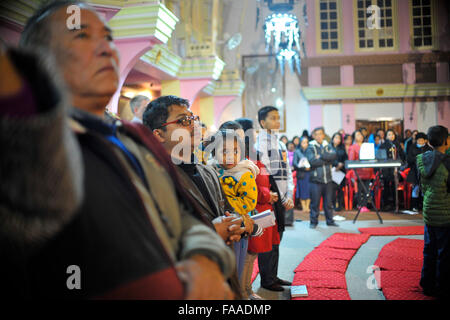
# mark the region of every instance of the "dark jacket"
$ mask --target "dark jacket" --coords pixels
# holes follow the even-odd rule
[[[296,172],[297,172],[296,175],[297,179],[303,179],[307,171],[305,167],[298,167],[298,164],[301,159],[306,157],[306,150],[302,150],[301,148],[296,148],[296,150],[294,152],[293,163],[293,167]]]
[[[450,156],[433,150],[434,151],[428,151],[417,156],[417,164],[419,175],[421,188],[424,195],[423,208],[423,219],[426,224],[431,226],[450,227]]]
[[[417,185],[419,182],[419,177],[418,175],[416,159],[418,155],[426,152],[429,151],[434,150],[427,144],[426,144],[422,147],[421,148],[417,147],[417,144],[413,144],[408,147],[407,162],[410,169],[410,171],[407,177],[407,182]]]
[[[349,159],[348,158],[345,148],[342,144],[336,148],[335,148],[333,144],[331,144],[331,148],[335,151],[337,156],[333,163],[333,167],[337,167],[338,164],[341,163],[345,165],[345,161]],[[345,167],[346,166],[342,167],[341,171],[346,172]]]
[[[406,162],[406,156],[404,151],[401,147],[399,143],[395,141],[386,140],[379,148],[380,149],[384,149],[386,150],[387,158],[390,159],[395,159],[399,160],[403,162]]]
[[[4,145],[7,157],[1,159],[21,166],[20,175],[35,182],[25,182],[19,176],[9,182],[2,195],[0,214],[5,217],[4,209],[9,208],[17,211],[14,216],[15,225],[26,225],[28,220],[37,224],[36,230],[44,233],[28,242],[29,246],[40,239],[39,248],[22,256],[20,263],[14,262],[11,256],[1,257],[1,272],[10,263],[24,269],[22,274],[15,273],[14,286],[22,288],[21,296],[28,298],[85,298],[182,299],[185,293],[184,285],[178,277],[174,267],[175,263],[195,254],[205,255],[217,261],[226,278],[234,269],[233,253],[216,233],[193,216],[193,208],[177,194],[170,172],[166,171],[166,165],[158,161],[160,154],[167,154],[158,142],[161,151],[156,155],[133,133],[119,123],[115,132],[117,137],[135,157],[142,171],[142,175],[122,149],[105,138],[113,129],[100,118],[75,110],[70,121],[72,133],[67,126],[64,107],[58,103],[58,96],[47,90],[32,90],[37,104],[46,106],[38,108],[40,114],[16,121],[12,127],[3,126],[2,138],[12,142]],[[78,191],[77,187],[69,187],[72,178],[72,185],[79,181],[84,195],[77,203],[71,199],[79,197],[78,193],[67,198],[57,192],[42,194],[41,190],[54,189],[66,184],[62,191]],[[24,76],[32,88],[42,87],[47,78],[44,73]],[[70,290],[68,284],[73,283],[70,271],[74,265],[80,271],[81,289]],[[24,229],[15,231],[14,237],[24,242],[30,234]],[[71,216],[62,219],[65,208],[58,203],[66,198],[72,202],[64,204]],[[72,175],[71,164],[74,160],[79,161],[78,168],[83,168]],[[2,124],[13,125],[12,119],[1,117]],[[21,198],[14,197],[17,189],[25,188]],[[2,282],[3,292],[11,292],[8,283]],[[17,240],[14,247],[26,250]],[[21,165],[18,160],[29,163],[34,166]],[[36,164],[46,164],[37,172]],[[1,231],[0,240],[8,233]],[[10,238],[0,244],[12,243]],[[145,128],[147,135],[153,135]],[[45,175],[50,172],[57,175]]]
[[[332,182],[331,171],[333,162],[336,160],[337,156],[336,152],[332,149],[330,144],[325,141],[320,145],[314,140],[310,142],[310,143],[306,151],[306,156],[311,166],[310,181],[314,183],[322,183],[326,184]]]

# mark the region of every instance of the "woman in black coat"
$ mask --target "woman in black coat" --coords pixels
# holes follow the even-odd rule
[[[345,162],[348,158],[340,133],[334,133],[331,139],[331,147],[336,151],[337,157],[333,164],[334,170],[339,170],[345,173],[346,172],[345,167]],[[334,181],[333,183],[335,189],[333,195],[333,206],[335,211],[341,211],[343,206],[344,198],[343,188],[345,184],[345,180],[344,178],[339,186]]]
[[[383,211],[391,211],[394,207],[395,191],[396,193],[395,187],[394,176],[395,168],[385,168],[381,170],[384,184],[383,195],[382,194],[383,202]],[[386,130],[386,138],[385,142],[378,148],[386,150],[387,159],[399,160],[403,163],[406,163],[406,156],[403,150],[398,141],[396,133],[392,129]]]
[[[304,167],[306,166],[299,167],[299,163],[301,159],[306,158],[305,154],[309,144],[309,140],[307,136],[302,136],[298,148],[294,151],[293,164],[294,170],[296,170],[297,184],[296,195],[296,199],[300,199],[302,207],[302,210],[307,212],[309,211],[310,199],[309,181],[310,175],[310,167]]]

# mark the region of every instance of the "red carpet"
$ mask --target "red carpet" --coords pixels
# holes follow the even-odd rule
[[[366,234],[336,233],[328,238],[307,255],[294,271],[295,273],[293,281],[293,285],[307,285],[308,297],[302,297],[292,298],[292,300],[350,300],[346,285],[345,272],[351,259],[361,245],[367,241],[370,235]]]
[[[423,250],[424,240],[398,238],[384,246],[380,252],[378,257],[374,264],[380,269],[379,274],[375,276],[377,280],[378,287],[382,290],[384,295],[387,300],[431,300],[432,298],[423,295],[419,284],[421,271],[423,260]]]
[[[363,234],[368,234],[372,236],[381,236],[404,235],[423,235],[424,233],[424,226],[403,226],[399,227],[383,227],[361,228],[357,229]]]

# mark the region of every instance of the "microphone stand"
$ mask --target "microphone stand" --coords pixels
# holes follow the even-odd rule
[[[398,178],[398,169],[396,166],[394,169],[394,179],[395,197],[395,212],[393,213],[397,213],[399,212],[398,193],[398,187],[399,183]],[[392,147],[390,150],[392,153],[392,158],[393,160],[397,160],[397,152],[395,144],[392,141]]]

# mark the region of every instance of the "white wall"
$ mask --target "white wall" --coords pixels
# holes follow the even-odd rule
[[[355,104],[355,120],[375,120],[379,118],[403,119],[403,103],[379,103],[381,104],[373,103],[368,103],[364,104]]]
[[[326,132],[330,137],[336,132],[338,132],[338,130],[342,129],[342,106],[339,104],[334,104],[332,105],[324,105],[323,108],[323,127],[325,128]]]
[[[421,131],[426,133],[429,127],[434,126],[438,124],[438,118],[437,120],[438,113],[437,106],[436,102],[423,102],[416,104],[417,127],[417,130]]]

